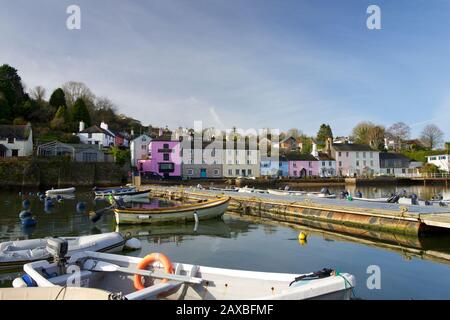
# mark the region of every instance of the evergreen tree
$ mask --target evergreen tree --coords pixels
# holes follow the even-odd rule
[[[59,108],[50,124],[51,128],[55,130],[64,130],[68,129],[68,117],[67,110],[65,106],[61,105]]]
[[[9,120],[12,120],[17,113],[18,109],[27,98],[23,88],[20,76],[18,74],[16,69],[8,65],[4,64],[5,65],[0,66],[0,95],[6,100],[9,107],[9,112],[7,107],[0,112],[3,116],[7,115]],[[1,106],[3,107],[5,106],[4,101]]]
[[[334,139],[333,138],[333,134],[330,125],[326,124],[322,124],[317,134],[317,144],[321,146],[324,146],[328,138]]]
[[[91,126],[91,121],[89,112],[83,99],[82,98],[78,98],[75,102],[72,108],[71,115],[71,119],[73,122],[75,127],[81,120],[85,123],[87,127]]]
[[[61,106],[67,107],[67,105],[64,91],[60,88],[57,88],[52,94],[49,101],[49,105],[55,108],[59,108]]]

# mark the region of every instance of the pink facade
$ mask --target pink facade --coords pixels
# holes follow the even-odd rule
[[[289,177],[298,177],[315,176],[319,176],[319,162],[316,160],[305,160],[307,161],[299,160],[292,160],[294,161],[289,160],[288,163],[288,171]]]
[[[140,160],[138,163],[138,169],[142,172],[150,172],[155,173],[163,177],[181,177],[181,162],[180,149],[181,145],[179,141],[160,139],[157,138],[149,143],[149,154],[148,160]]]

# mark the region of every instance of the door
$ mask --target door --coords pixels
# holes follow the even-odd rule
[[[207,176],[207,170],[205,168],[201,168],[200,173],[200,177],[202,178],[206,178]]]

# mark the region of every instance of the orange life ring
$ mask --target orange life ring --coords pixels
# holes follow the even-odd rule
[[[173,266],[171,262],[168,257],[161,253],[153,253],[149,255],[148,255],[142,259],[137,266],[137,268],[141,270],[145,270],[147,267],[155,262],[160,262],[164,267],[165,272],[169,274],[174,273]],[[142,282],[142,276],[138,274],[134,275],[134,286],[136,290],[141,290],[145,288]],[[164,279],[160,282],[164,283],[168,281],[167,279]]]

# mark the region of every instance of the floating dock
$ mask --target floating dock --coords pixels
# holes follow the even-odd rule
[[[313,226],[326,224],[328,229],[334,230],[339,225],[349,227],[420,236],[430,234],[450,232],[450,208],[446,207],[426,206],[416,206],[382,203],[375,203],[334,199],[325,199],[306,196],[280,196],[263,193],[245,193],[199,189],[192,187],[172,187],[150,186],[146,188],[151,190],[150,196],[183,201],[200,201],[225,195],[231,198],[229,210],[238,214],[259,217],[276,221]]]

